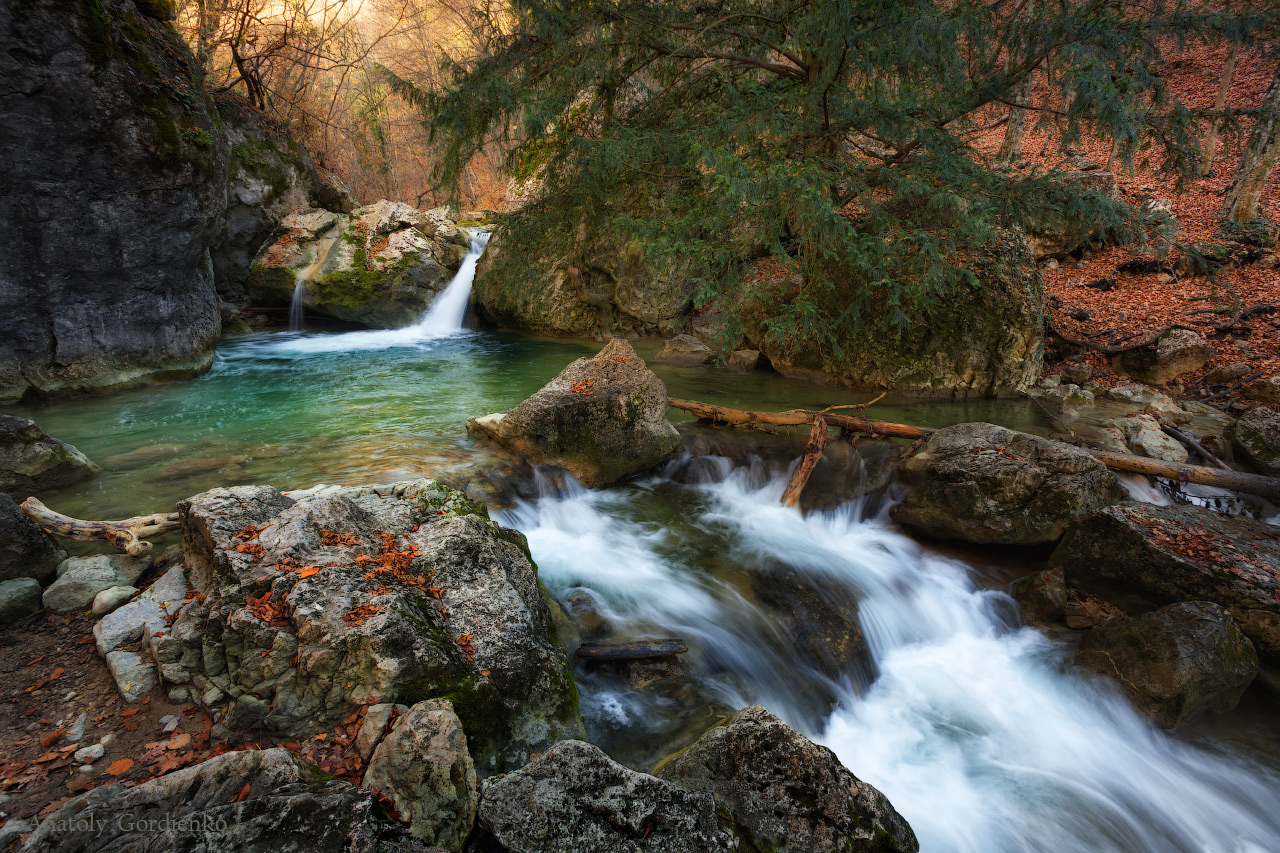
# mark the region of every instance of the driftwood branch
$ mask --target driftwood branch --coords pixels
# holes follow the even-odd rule
[[[55,512],[33,497],[28,497],[21,505],[23,512],[35,521],[48,533],[79,541],[106,541],[119,550],[134,558],[146,557],[151,553],[152,544],[145,539],[178,529],[179,518],[177,513],[162,513],[114,521],[94,521],[77,519]]]
[[[801,493],[818,462],[821,458],[827,442],[827,424],[822,413],[818,413],[814,418],[810,435],[800,464],[785,490],[780,502],[785,506],[794,507],[798,505]]]
[[[1230,470],[1227,465],[1200,442],[1193,437],[1167,424],[1161,423],[1160,425],[1163,432],[1180,442],[1186,448],[1198,454],[1216,468]]]
[[[635,660],[663,657],[688,652],[688,645],[681,639],[666,639],[607,643],[584,643],[576,650],[576,656],[582,659],[596,661],[612,661]]]
[[[810,424],[820,415],[828,425],[868,435],[920,439],[932,435],[935,429],[855,417],[802,410],[782,412],[756,412],[736,410],[694,401],[670,399],[669,406],[689,412],[708,422],[736,426],[756,426],[760,425],[795,426]],[[1172,480],[1208,485],[1261,496],[1273,501],[1280,501],[1280,478],[1267,477],[1230,470],[1223,470],[1092,449],[1086,450],[1110,469],[1167,478]]]

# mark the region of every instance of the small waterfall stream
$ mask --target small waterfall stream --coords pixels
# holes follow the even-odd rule
[[[375,330],[301,337],[280,344],[280,349],[312,353],[386,349],[395,347],[412,346],[456,335],[464,331],[463,324],[473,284],[477,263],[487,244],[491,232],[480,230],[470,232],[471,242],[458,270],[448,285],[436,295],[428,309],[416,324],[398,329]]]
[[[601,615],[629,637],[685,637],[699,678],[729,708],[759,702],[834,751],[857,775],[882,789],[913,826],[926,853],[1018,853],[1065,850],[1116,853],[1258,853],[1280,849],[1280,775],[1225,747],[1166,734],[1137,713],[1114,685],[1074,669],[1066,646],[1020,624],[1015,603],[1004,593],[978,587],[972,567],[924,548],[879,518],[864,519],[858,504],[806,516],[778,505],[786,478],[723,461],[690,485],[659,477],[625,489],[589,491],[573,486],[498,514],[499,522],[525,531],[543,581],[557,598],[586,592]],[[742,578],[763,571],[832,584],[853,593],[876,670],[869,684],[825,682],[779,634],[776,617],[743,594]],[[670,703],[645,691],[588,677],[580,682],[584,716],[594,735],[622,754],[653,727],[653,716],[673,713]]]
[[[317,280],[329,258],[333,248],[339,239],[338,229],[334,229],[335,233],[319,239],[316,243],[316,256],[312,263],[297,272],[294,290],[291,301],[289,317],[289,332],[302,332],[305,325],[305,297],[306,285]]]

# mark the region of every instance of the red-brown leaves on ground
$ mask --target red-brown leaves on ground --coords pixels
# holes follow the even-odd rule
[[[285,613],[285,604],[283,600],[273,600],[273,591],[269,591],[258,597],[246,596],[246,607],[252,615],[276,627],[285,627],[288,623]]]
[[[342,617],[344,622],[353,627],[363,625],[366,621],[374,616],[385,613],[386,609],[384,606],[376,605],[360,605],[350,610]]]
[[[571,384],[570,389],[572,393],[580,395],[591,395],[594,382],[591,380],[581,380]]]
[[[455,642],[462,650],[470,663],[474,663],[475,657],[475,650],[472,642],[474,638],[471,633],[463,633],[456,638]]]
[[[261,561],[265,553],[265,549],[262,545],[254,543],[252,544],[242,542],[234,545],[232,549],[237,552],[247,554],[251,556],[255,562]]]
[[[322,544],[326,546],[358,546],[363,544],[359,538],[353,534],[347,533],[336,533],[322,529],[320,531]]]

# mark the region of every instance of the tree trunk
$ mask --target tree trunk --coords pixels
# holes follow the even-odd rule
[[[1257,123],[1249,138],[1234,177],[1227,189],[1222,214],[1224,218],[1237,223],[1247,223],[1258,217],[1260,200],[1270,174],[1280,157],[1280,64],[1278,66],[1263,101]]]
[[[1239,42],[1232,42],[1222,73],[1222,77],[1215,101],[1214,111],[1216,115],[1211,121],[1202,143],[1202,157],[1199,172],[1202,177],[1207,176],[1212,171],[1212,164],[1219,141],[1222,123],[1221,114],[1225,111],[1227,99],[1239,53]]]
[[[1005,135],[996,158],[997,162],[1012,166],[1022,159],[1022,143],[1027,121],[1027,110],[1019,107],[1010,107]],[[1015,90],[1013,94],[1014,100],[1019,103],[1026,103],[1031,96],[1034,72],[1027,74],[1025,79]]]

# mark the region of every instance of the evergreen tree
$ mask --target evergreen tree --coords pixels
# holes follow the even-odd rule
[[[680,263],[703,283],[699,299],[735,308],[745,257],[769,254],[797,268],[799,283],[770,333],[812,335],[831,346],[855,331],[871,301],[878,316],[901,324],[958,288],[976,284],[963,258],[990,245],[1002,228],[1026,226],[1051,207],[1085,234],[1134,229],[1134,212],[1124,203],[1065,187],[1049,172],[994,171],[973,146],[975,134],[1010,109],[1025,110],[1069,147],[1088,135],[1108,139],[1124,164],[1139,160],[1190,179],[1201,152],[1192,113],[1164,90],[1158,71],[1162,48],[1198,38],[1249,40],[1274,27],[1272,18],[1200,12],[1183,3],[1158,4],[1156,12],[1109,0],[948,0],[732,0],[725,2],[634,0],[512,0],[507,9],[477,18],[490,52],[461,68],[443,92],[428,96],[397,80],[396,90],[420,104],[440,153],[438,179],[454,187],[470,158],[496,139],[516,143],[510,166],[518,178],[535,174],[542,185],[536,200],[506,222],[513,244],[547,246],[572,259],[585,229],[641,242],[653,263]],[[528,257],[511,257],[498,273],[509,287],[521,287]],[[1046,103],[1025,102],[1032,74],[1050,81],[1055,93]],[[834,262],[859,282],[852,292],[827,275]]]

